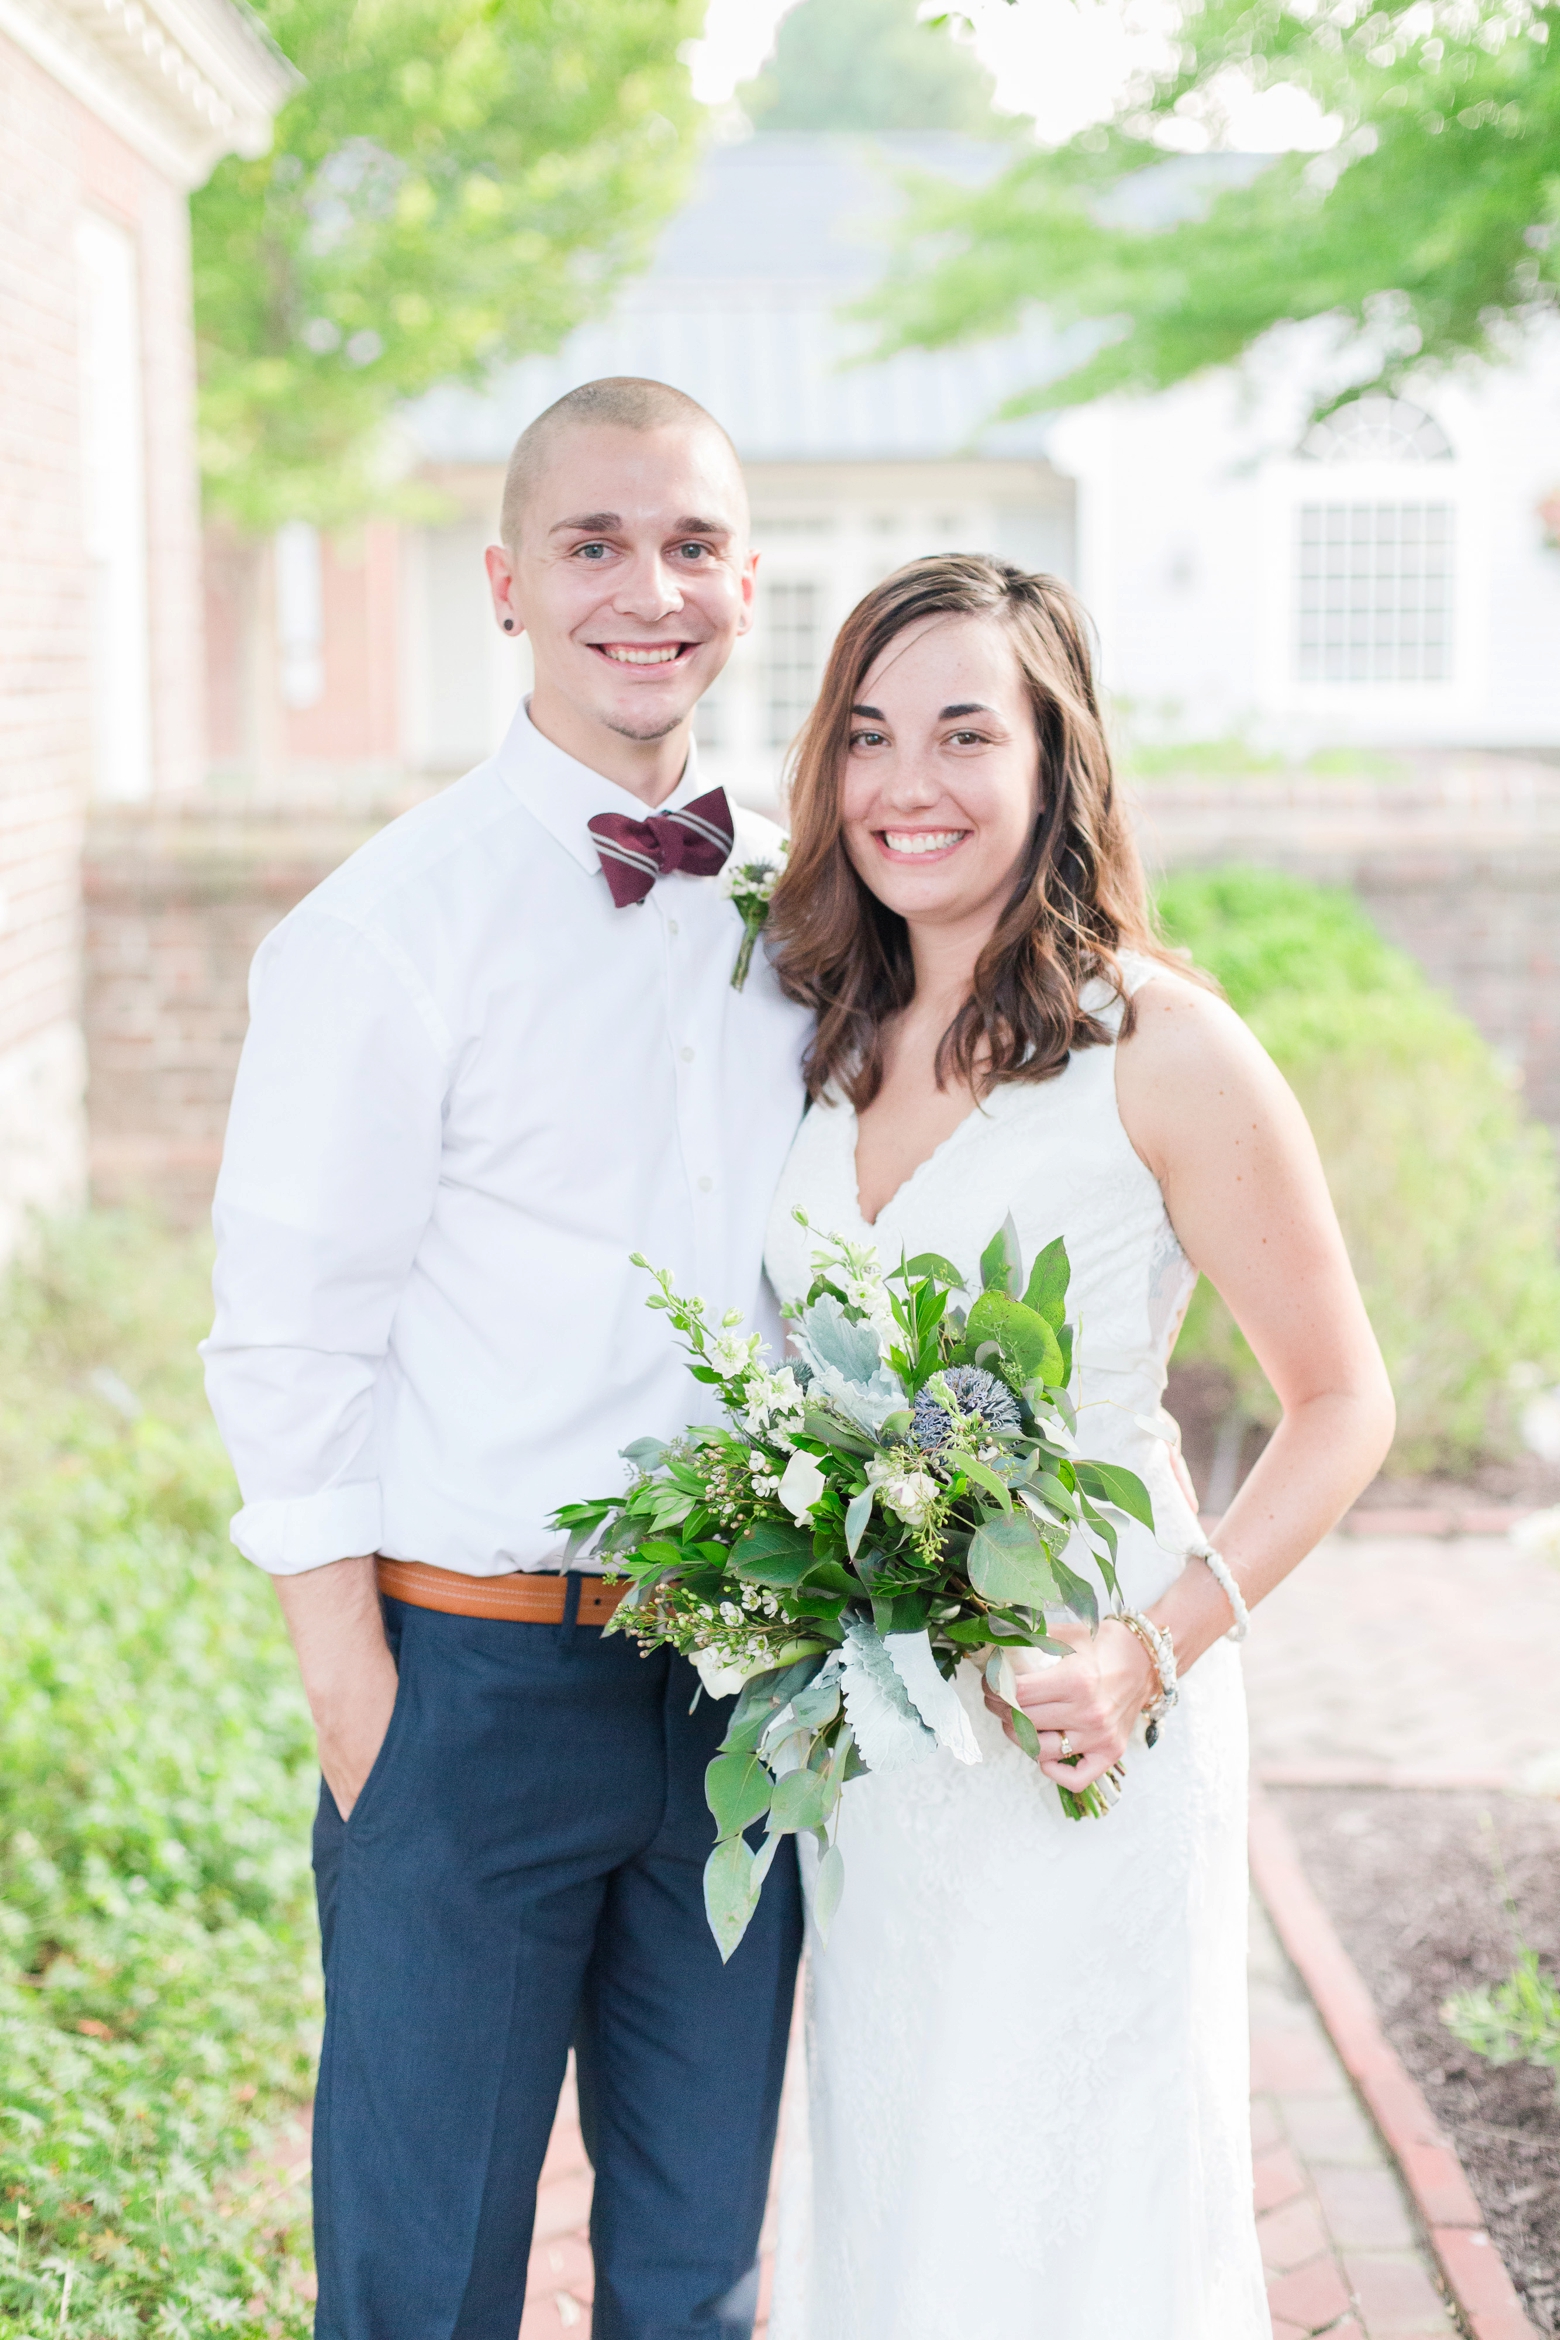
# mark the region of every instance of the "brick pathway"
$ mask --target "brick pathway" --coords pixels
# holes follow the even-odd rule
[[[1560,1570],[1495,1538],[1355,1537],[1329,1539],[1260,1607],[1245,1647],[1255,1767],[1268,1779],[1371,1784],[1511,1786],[1560,1794]]]
[[[1514,1784],[1560,1792],[1560,1573],[1492,1538],[1353,1537],[1326,1543],[1259,1613],[1246,1648],[1254,1762],[1265,1777],[1409,1784]],[[1456,2329],[1435,2285],[1394,2168],[1354,2095],[1307,1995],[1287,1962],[1260,1907],[1254,1907],[1251,1938],[1253,2131],[1259,2224],[1277,2340],[1446,2340]],[[561,2330],[589,2340],[590,2260],[584,2234],[591,2179],[567,2097],[553,2138],[540,2199],[531,2293],[520,2340],[552,2340]]]

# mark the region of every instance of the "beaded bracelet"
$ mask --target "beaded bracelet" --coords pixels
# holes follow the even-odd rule
[[[1114,1619],[1133,1633],[1148,1654],[1158,1682],[1158,1693],[1142,1710],[1148,1718],[1145,1739],[1147,1746],[1153,1747],[1158,1740],[1162,1720],[1178,1702],[1177,1670],[1173,1641],[1169,1632],[1157,1626],[1143,1612],[1121,1608],[1113,1612]]]
[[[1234,1621],[1226,1636],[1237,1644],[1246,1638],[1250,1620],[1247,1606],[1229,1566],[1220,1553],[1211,1546],[1193,1547],[1187,1557],[1201,1557],[1227,1599]]]

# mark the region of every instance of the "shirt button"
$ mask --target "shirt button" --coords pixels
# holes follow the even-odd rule
[[[678,934],[679,930],[677,920],[669,918],[666,922],[666,929],[669,935],[674,936]]]
[[[684,1046],[680,1051],[681,1060],[685,1063],[690,1063],[694,1060],[695,1050],[690,1046]]]
[[[713,1179],[707,1175],[701,1177],[698,1181],[699,1190],[704,1193],[712,1192],[714,1183]]]

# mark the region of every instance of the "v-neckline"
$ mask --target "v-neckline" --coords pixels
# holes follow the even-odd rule
[[[881,1226],[882,1217],[913,1187],[916,1182],[962,1135],[976,1117],[985,1114],[990,1103],[989,1099],[977,1101],[936,1146],[915,1165],[882,1204],[875,1218],[868,1220],[861,1204],[859,1172],[855,1155],[859,1136],[859,1117],[855,1107],[846,1100],[850,1116],[850,1143],[848,1153],[851,1193],[858,1220],[871,1231]]]

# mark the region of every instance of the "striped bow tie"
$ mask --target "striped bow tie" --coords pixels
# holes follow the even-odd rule
[[[722,869],[733,847],[734,829],[725,790],[717,788],[686,806],[654,814],[644,821],[609,812],[591,818],[587,824],[597,844],[601,867],[617,908],[644,902],[658,877],[677,870],[692,876],[713,876]]]

